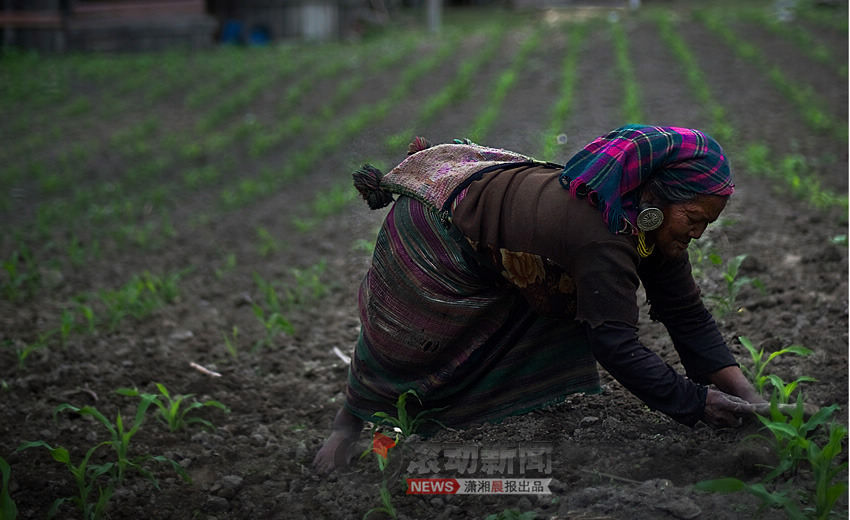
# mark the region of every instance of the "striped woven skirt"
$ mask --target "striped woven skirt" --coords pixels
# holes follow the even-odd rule
[[[439,212],[413,198],[401,197],[390,210],[378,235],[372,264],[361,285],[359,295],[361,330],[349,371],[345,405],[352,413],[367,421],[379,410],[394,415],[397,396],[412,388],[422,400],[422,405],[408,398],[409,409],[441,409],[430,416],[451,427],[495,421],[561,401],[565,395],[577,392],[599,392],[599,382],[596,364],[583,331],[575,321],[550,318],[535,313],[518,291],[505,285],[498,272],[485,268],[458,228],[441,220]]]

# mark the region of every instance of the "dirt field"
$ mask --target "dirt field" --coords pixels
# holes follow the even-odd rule
[[[155,385],[227,405],[229,413],[208,406],[190,413],[217,425],[211,432],[195,424],[172,433],[150,412],[130,444],[130,456],[164,455],[183,467],[193,482],[183,482],[167,463],[144,462],[159,480],[159,490],[132,467],[109,501],[107,519],[358,519],[379,503],[377,466],[370,456],[324,479],[309,467],[339,405],[348,369],[333,348],[350,355],[359,331],[355,297],[384,211],[371,212],[346,189],[350,172],[367,160],[387,168],[403,159],[407,144],[392,148],[386,138],[408,131],[440,143],[468,135],[503,75],[533,30],[542,38],[514,67],[518,74],[480,143],[538,156],[562,89],[565,60],[574,54],[574,88],[554,161],[563,162],[594,137],[631,121],[623,89],[634,80],[643,123],[714,129],[722,122],[732,133],[722,143],[731,158],[737,186],[733,201],[702,243],[725,260],[747,254],[739,276],[757,277],[765,289],[745,284],[730,313],[719,318],[720,329],[743,366],[751,365],[739,335],[770,352],[797,343],[815,351],[810,356],[779,356],[767,370],[787,381],[806,375],[817,380],[800,384],[808,403],[841,406],[835,417],[846,426],[848,393],[847,102],[847,29],[823,19],[801,17],[793,24],[825,49],[828,58],[817,60],[807,45],[727,9],[719,11],[724,26],[759,51],[757,59],[740,54],[701,18],[676,10],[671,27],[689,50],[720,116],[697,92],[687,70],[659,31],[656,11],[603,11],[594,20],[572,11],[509,18],[491,34],[480,12],[453,17],[439,42],[418,33],[329,48],[229,51],[229,61],[211,56],[128,57],[0,58],[1,111],[16,117],[0,118],[0,166],[3,176],[0,330],[0,454],[11,466],[10,492],[21,518],[44,518],[55,499],[78,493],[71,473],[42,447],[15,452],[27,440],[67,447],[75,464],[109,432],[89,416],[54,411],[58,405],[93,406],[112,421],[119,411],[129,424],[139,399],[116,394],[120,387],[156,393]],[[773,461],[763,444],[744,440],[760,428],[754,421],[738,429],[687,428],[649,410],[603,371],[603,394],[571,396],[563,403],[497,424],[438,433],[426,442],[509,450],[543,442],[551,457],[551,473],[529,472],[527,478],[551,478],[552,495],[409,495],[399,481],[390,492],[400,518],[480,519],[507,509],[537,513],[533,518],[607,519],[782,518],[781,510],[758,511],[760,500],[745,494],[708,494],[691,489],[700,480],[732,476],[756,483]],[[156,300],[147,308],[117,309],[118,290],[145,271],[161,277],[180,272],[175,295],[140,284],[134,298]],[[815,207],[779,172],[782,162],[798,164],[798,184],[813,184],[845,198]],[[641,338],[673,366],[682,369],[665,329],[642,316]],[[258,278],[274,285],[287,326],[267,333],[255,314],[258,305],[268,317],[273,310]],[[705,295],[722,295],[727,288],[720,268],[704,262],[698,280]],[[776,482],[792,495],[812,484],[805,468]],[[252,145],[287,121],[291,132],[268,150],[255,152]],[[258,78],[265,78],[236,110],[211,113]],[[614,26],[625,34],[631,71],[617,66]],[[807,120],[810,107],[821,107],[834,126]],[[459,85],[443,107],[431,101],[449,85]],[[759,143],[767,146],[768,167],[751,160]],[[221,86],[204,102],[189,99],[219,80]],[[67,501],[57,517],[78,519],[83,514]],[[442,53],[446,56],[417,77],[410,71]],[[91,462],[111,461],[112,449],[99,447]],[[317,218],[330,194],[343,201]],[[846,493],[835,508],[837,518],[847,514]],[[827,19],[847,20],[844,3]],[[581,26],[585,32],[576,49],[570,34]],[[15,253],[28,250],[33,260],[14,263]],[[221,374],[216,378],[191,367],[191,362]]]

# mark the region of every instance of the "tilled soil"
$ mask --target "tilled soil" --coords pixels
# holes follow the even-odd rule
[[[44,518],[54,499],[76,494],[70,473],[40,448],[14,453],[22,442],[40,440],[69,448],[74,462],[107,434],[101,424],[67,411],[54,416],[57,405],[94,406],[108,417],[133,418],[136,402],[113,391],[126,386],[152,392],[159,382],[172,392],[221,401],[231,412],[208,408],[196,413],[218,426],[212,432],[195,426],[172,433],[150,418],[131,441],[131,453],[169,456],[185,470],[193,482],[183,483],[167,466],[154,466],[160,489],[133,471],[112,498],[107,517],[159,519],[360,518],[379,503],[380,476],[372,458],[356,459],[349,468],[321,478],[309,467],[342,400],[347,368],[334,349],[349,355],[359,332],[356,291],[371,259],[364,245],[373,241],[385,211],[369,212],[359,200],[304,234],[291,219],[308,215],[313,194],[344,180],[364,160],[391,165],[403,159],[405,150],[388,150],[385,138],[406,128],[423,101],[454,79],[460,63],[486,43],[473,33],[464,36],[463,51],[418,80],[407,97],[388,116],[319,161],[309,173],[241,210],[210,212],[218,188],[182,196],[171,214],[178,236],[156,251],[116,249],[75,269],[50,268],[43,274],[54,284],[24,303],[0,302],[3,341],[29,342],[56,323],[68,299],[79,292],[119,286],[144,269],[159,273],[194,268],[181,278],[179,300],[140,320],[126,319],[115,329],[71,337],[66,344],[35,352],[20,369],[12,349],[0,349],[0,453],[12,466],[11,494],[22,518]],[[442,430],[428,440],[411,440],[404,450],[431,445],[513,449],[542,443],[550,449],[551,471],[529,473],[528,478],[551,478],[552,495],[407,495],[399,483],[390,493],[401,518],[482,518],[508,508],[535,512],[538,518],[627,519],[753,518],[760,503],[745,494],[713,495],[691,489],[697,481],[728,476],[755,482],[773,460],[763,444],[746,439],[760,429],[753,420],[736,429],[688,428],[649,410],[603,371],[604,391],[598,395],[575,395],[554,406],[503,421],[459,430]],[[832,239],[846,233],[846,211],[813,209],[777,183],[736,168],[736,193],[721,220],[706,236],[723,259],[746,253],[741,275],[757,278],[765,288],[744,287],[733,312],[717,319],[722,332],[742,365],[750,364],[739,335],[770,352],[795,343],[815,351],[808,357],[780,356],[769,368],[786,381],[809,375],[818,381],[802,385],[808,403],[842,406],[836,417],[846,425],[848,319],[847,246]],[[734,165],[746,142],[766,142],[774,154],[801,153],[820,168],[824,185],[847,192],[847,146],[807,129],[794,105],[771,85],[763,73],[734,55],[715,35],[683,14],[676,28],[696,55],[715,98],[725,106],[736,133],[735,142],[723,143]],[[523,20],[505,31],[498,56],[479,70],[468,93],[415,133],[440,143],[464,135],[527,30],[545,30],[544,43],[532,55],[484,143],[535,155],[557,94],[569,28]],[[647,123],[704,128],[711,118],[695,101],[675,60],[645,16],[621,12]],[[622,94],[610,33],[603,22],[589,32],[580,50],[577,87],[558,161],[564,162],[592,138],[622,124]],[[271,347],[250,348],[263,334],[251,306],[262,299],[253,273],[282,287],[294,286],[293,268],[308,269],[321,261],[325,293],[286,308],[295,333],[275,337]],[[768,54],[787,76],[815,88],[835,117],[847,119],[847,82],[828,67],[810,65],[775,35],[738,21],[733,28]],[[229,180],[284,163],[289,153],[308,145],[312,137],[302,134],[257,164],[241,147],[232,151],[239,159]],[[682,369],[665,329],[642,317],[641,340],[677,369]],[[338,117],[342,118],[361,103],[372,103],[391,90],[397,69],[369,79]],[[706,264],[699,282],[705,295],[719,294],[726,288],[719,270]],[[319,81],[304,113],[334,90],[338,77]],[[280,246],[266,255],[260,254],[255,229],[264,226]],[[268,113],[278,106],[274,95],[264,95],[245,112]],[[846,40],[829,33],[824,40],[837,56],[846,56]],[[230,356],[223,340],[238,326],[238,357]],[[171,98],[158,106],[164,115],[180,108]],[[191,367],[193,362],[221,374],[216,378]],[[59,517],[79,517],[67,503]],[[239,260],[231,269],[224,267],[229,252]],[[114,166],[94,165],[105,176]],[[809,485],[805,470],[796,481]],[[369,447],[366,431],[359,448]],[[836,510],[847,511],[845,496]]]

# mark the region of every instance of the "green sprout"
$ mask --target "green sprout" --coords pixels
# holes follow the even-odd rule
[[[741,336],[738,339],[750,354],[752,363],[752,368],[746,367],[742,367],[745,374],[761,394],[766,383],[770,381],[770,377],[764,374],[766,366],[777,357],[787,354],[794,354],[802,356],[806,356],[811,354],[813,350],[797,345],[792,345],[771,353],[765,357],[765,353],[764,349],[756,349],[750,340],[747,337]],[[788,396],[795,389],[791,388],[788,392]]]
[[[788,404],[790,401],[790,396],[800,383],[805,382],[816,382],[817,380],[809,376],[803,376],[791,382],[787,383],[778,376],[773,374],[767,374],[767,378],[774,388],[774,393],[779,404]]]
[[[187,399],[194,397],[194,394],[179,394],[172,397],[166,387],[160,383],[155,383],[160,395],[140,393],[137,389],[121,388],[116,391],[121,395],[146,399],[152,399],[152,403],[158,407],[159,411],[158,417],[167,424],[171,432],[175,432],[193,424],[199,424],[211,430],[216,429],[210,421],[197,417],[189,417],[189,413],[200,408],[211,407],[222,409],[226,414],[230,411],[226,406],[215,400],[199,401],[195,400],[181,409],[181,407]]]
[[[425,410],[412,417],[408,414],[406,401],[408,396],[412,396],[418,400],[421,406],[422,403],[414,389],[410,389],[398,396],[396,404],[396,417],[391,416],[385,412],[377,412],[372,416],[376,419],[375,426],[384,425],[394,428],[398,428],[401,438],[405,439],[417,432],[423,423],[430,421],[445,427],[442,423],[432,418],[426,417],[445,408],[440,408]]]
[[[741,254],[726,262],[726,269],[723,273],[723,277],[726,284],[725,293],[720,295],[709,295],[705,297],[714,303],[714,309],[716,314],[720,317],[734,310],[738,310],[736,307],[736,302],[741,290],[746,286],[751,285],[763,290],[763,284],[758,280],[747,276],[739,277],[740,266],[746,258],[747,254]]]
[[[76,505],[85,520],[97,520],[103,518],[106,513],[106,509],[115,489],[115,483],[111,478],[105,488],[98,484],[98,478],[111,472],[116,465],[112,462],[96,465],[89,465],[89,461],[97,449],[110,443],[107,441],[101,442],[89,449],[78,465],[72,463],[69,451],[61,446],[55,448],[42,441],[24,442],[17,448],[16,452],[35,447],[44,447],[49,451],[54,460],[64,464],[72,474],[77,488],[77,496],[59,498],[54,501],[48,512],[48,518],[55,517],[63,503],[69,500]],[[88,499],[97,486],[97,499],[92,502]]]
[[[232,335],[228,336],[226,333],[223,335],[225,343],[225,347],[233,359],[238,359],[238,337],[239,331],[238,327],[234,325],[232,331]]]
[[[260,241],[259,248],[259,252],[262,257],[266,257],[275,252],[279,251],[280,245],[267,229],[263,227],[260,227],[255,230]]]
[[[377,412],[373,415],[374,421],[372,431],[373,442],[371,447],[366,450],[361,454],[361,459],[374,452],[380,470],[382,474],[382,482],[379,490],[382,506],[373,508],[366,512],[363,517],[364,520],[372,513],[382,512],[393,518],[397,518],[397,514],[392,502],[389,490],[386,469],[389,463],[390,450],[417,432],[422,424],[427,421],[435,422],[441,426],[446,427],[441,422],[427,416],[444,408],[431,409],[422,411],[412,418],[407,411],[407,398],[411,395],[421,402],[415,390],[410,389],[398,396],[396,403],[396,416],[392,416],[384,412]],[[391,427],[395,433],[395,440],[377,431],[381,425]]]
[[[4,520],[15,520],[17,516],[17,508],[15,503],[11,497],[9,491],[9,483],[11,471],[10,467],[6,460],[0,457],[0,477],[3,477],[0,481],[0,517]]]
[[[47,348],[49,339],[57,333],[56,329],[41,333],[40,333],[35,341],[31,343],[16,342],[16,341],[10,339],[4,340],[4,346],[13,348],[17,356],[19,369],[24,369],[27,358],[35,351]],[[22,347],[18,345],[23,345]]]
[[[825,424],[839,406],[835,405],[819,409],[807,421],[802,396],[798,395],[797,404],[787,417],[774,399],[770,405],[770,417],[756,416],[773,436],[772,445],[779,462],[760,482],[751,484],[735,478],[724,478],[699,482],[694,487],[699,490],[725,493],[745,491],[761,499],[764,506],[782,507],[790,519],[810,519],[825,520],[830,517],[836,502],[848,489],[845,481],[833,482],[846,471],[847,463],[839,463],[838,456],[841,452],[841,446],[847,435],[847,428],[834,422],[829,423],[828,440],[822,447],[810,436],[818,427]],[[792,479],[789,483],[791,495],[771,484],[780,475],[790,472],[796,473],[798,466],[805,462],[811,470],[814,489],[804,488]],[[795,496],[808,507],[801,509]]]
[[[59,405],[54,412],[54,416],[63,411],[71,411],[83,416],[91,416],[103,425],[109,433],[110,439],[102,443],[112,447],[116,457],[115,466],[113,472],[114,480],[119,484],[123,482],[128,469],[134,469],[147,478],[158,488],[158,482],[151,472],[141,464],[151,460],[158,462],[169,462],[173,468],[184,480],[189,481],[188,475],[174,460],[161,456],[142,455],[131,459],[129,453],[131,439],[139,430],[144,421],[147,410],[157,399],[155,395],[149,394],[143,394],[137,407],[134,419],[128,430],[125,425],[121,413],[117,414],[114,423],[110,421],[99,411],[95,407],[87,406],[80,408],[67,403]]]

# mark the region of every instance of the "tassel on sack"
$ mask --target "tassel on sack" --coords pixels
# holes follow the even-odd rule
[[[381,188],[380,183],[383,173],[372,165],[366,164],[352,174],[355,187],[362,197],[368,204],[370,209],[375,210],[386,206],[393,202],[393,195],[389,192]]]
[[[410,143],[409,142],[407,156],[412,155],[418,152],[426,149],[431,147],[432,145],[428,140],[423,137],[416,136]]]

